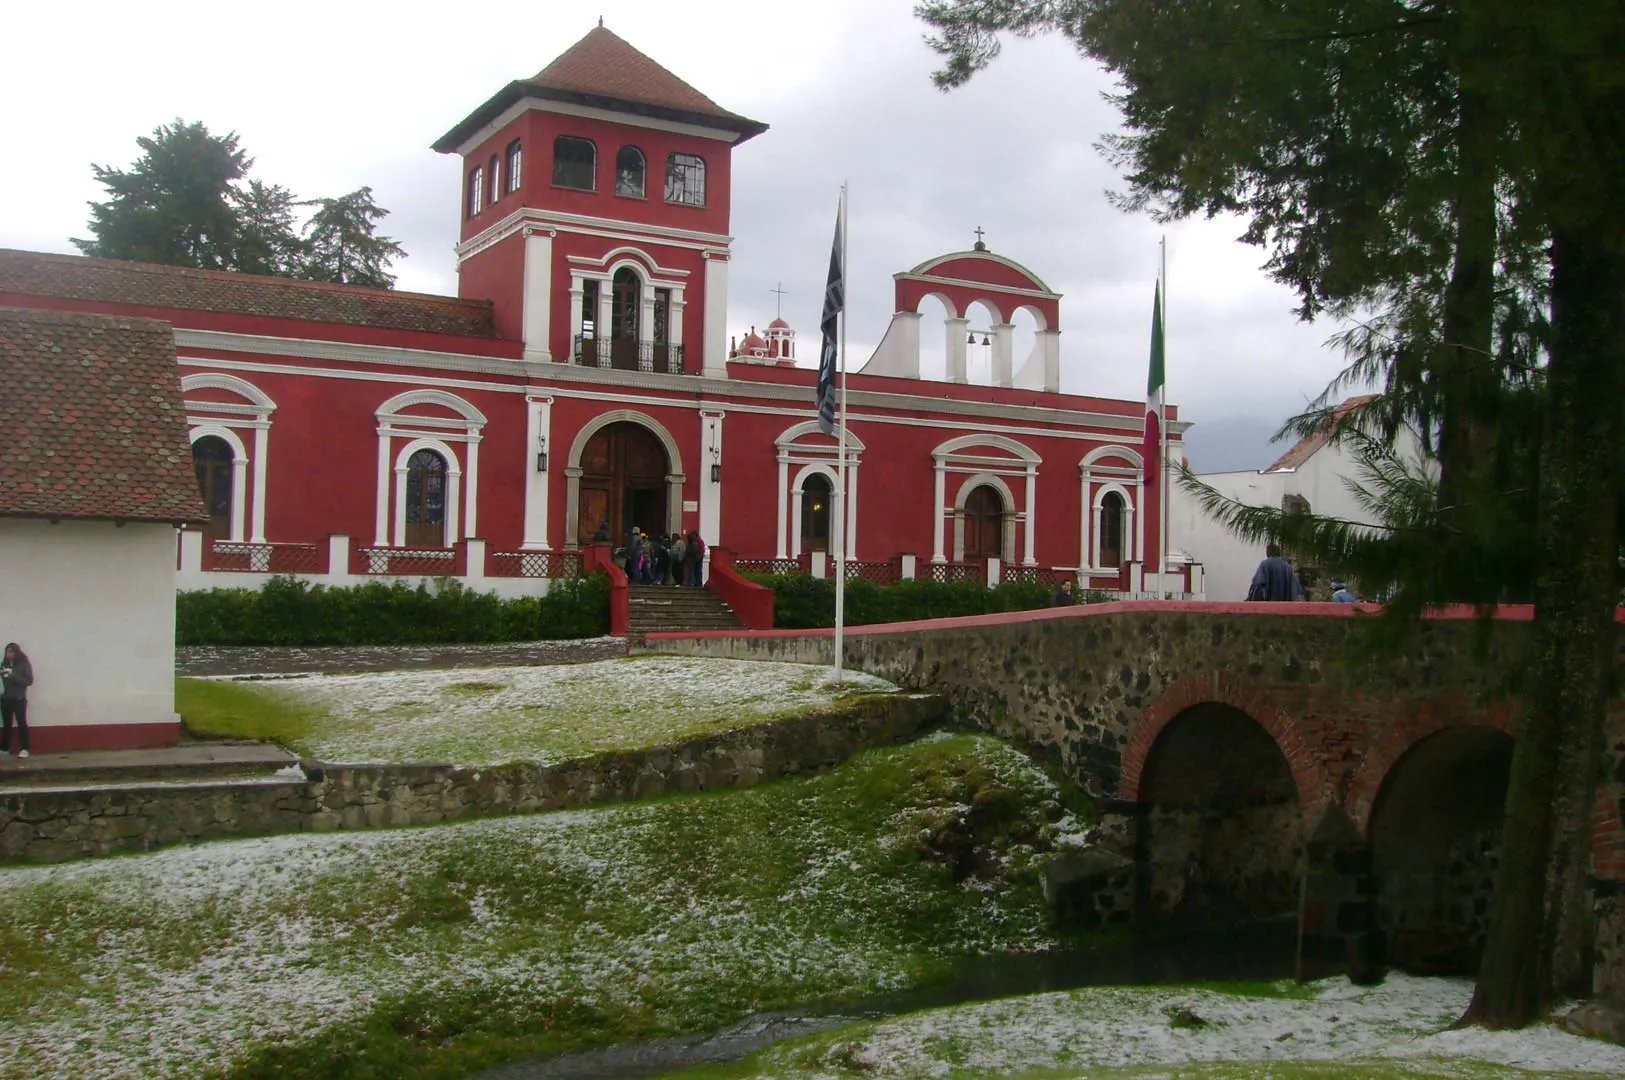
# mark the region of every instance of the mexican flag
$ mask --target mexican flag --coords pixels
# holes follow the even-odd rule
[[[1145,481],[1149,485],[1155,485],[1161,470],[1161,441],[1165,412],[1165,381],[1164,334],[1161,301],[1161,284],[1159,280],[1155,292],[1149,366],[1144,442]]]

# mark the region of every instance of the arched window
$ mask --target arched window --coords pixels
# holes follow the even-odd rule
[[[482,209],[484,190],[484,172],[482,167],[477,166],[470,172],[467,187],[467,216],[471,218],[478,215]]]
[[[618,152],[616,162],[616,186],[615,193],[619,196],[638,198],[645,198],[645,158],[640,150],[632,146],[623,146]]]
[[[1108,492],[1103,496],[1100,506],[1100,567],[1105,568],[1117,568],[1122,565],[1125,546],[1124,528],[1125,522],[1125,506],[1122,496],[1116,492]]]
[[[502,193],[500,183],[500,160],[494,153],[489,159],[488,166],[488,178],[489,192],[487,200],[487,205],[493,204],[500,198]]]
[[[831,486],[829,478],[818,472],[807,476],[802,485],[802,494],[800,550],[804,552],[827,552],[829,548],[831,511]]]
[[[232,449],[223,438],[211,435],[202,437],[192,444],[195,473],[209,518],[204,530],[205,536],[223,540],[231,538],[234,454]]]
[[[412,454],[407,463],[406,506],[406,544],[410,547],[440,548],[445,546],[444,530],[447,463],[441,455],[433,450],[423,449]]]
[[[522,176],[522,152],[521,141],[516,139],[509,143],[506,151],[507,169],[507,191],[511,193],[520,189]]]
[[[668,156],[665,186],[665,201],[671,203],[700,207],[705,206],[705,161],[697,155],[674,153]]]
[[[560,187],[589,191],[595,190],[596,158],[596,146],[590,140],[569,136],[558,136],[554,144],[553,184]]]
[[[624,370],[639,370],[643,281],[630,267],[622,266],[614,275],[611,285],[611,322],[610,333],[612,337],[611,367]]]

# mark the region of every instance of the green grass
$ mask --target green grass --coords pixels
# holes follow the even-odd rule
[[[1153,1066],[1091,1067],[1085,1070],[1054,1068],[1001,1074],[1007,1080],[1532,1080],[1556,1080],[1581,1074],[1540,1072],[1470,1060],[1430,1061],[1364,1060],[1331,1062],[1227,1062]],[[665,1075],[659,1080],[754,1080],[767,1075],[784,1080],[800,1080],[801,1074],[775,1069],[769,1073],[757,1072],[757,1063],[753,1060],[728,1065],[699,1067]],[[858,1068],[851,1073],[858,1077],[869,1071]],[[949,1071],[950,1078],[962,1075]]]
[[[258,688],[254,683],[182,678],[175,679],[175,707],[189,733],[197,738],[237,738],[270,742],[299,751],[312,733],[321,729],[329,719],[321,710],[301,703],[291,696],[272,693]]]
[[[1032,862],[1060,808],[1055,790],[1024,759],[992,740],[967,735],[867,753],[840,769],[755,788],[582,811],[417,829],[225,842],[120,859],[0,871],[1,1077],[73,1076],[276,1077],[291,1080],[458,1077],[513,1056],[722,1026],[748,1012],[815,1000],[841,1000],[924,983],[945,973],[959,956],[1052,944]],[[928,837],[958,815],[997,857],[958,882],[953,863]]]

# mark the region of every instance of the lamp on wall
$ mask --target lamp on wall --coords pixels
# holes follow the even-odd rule
[[[710,447],[710,453],[713,459],[710,468],[710,477],[712,483],[720,483],[721,476],[720,451],[715,441],[716,435],[715,428],[712,428],[712,441]]]
[[[538,435],[537,440],[538,449],[536,456],[536,471],[539,473],[545,473],[547,469],[547,462],[546,439],[546,435]]]

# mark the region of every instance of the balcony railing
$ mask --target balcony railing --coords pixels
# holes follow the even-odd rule
[[[573,363],[579,366],[618,370],[650,372],[679,375],[685,374],[683,361],[684,353],[682,344],[668,344],[609,338],[595,338],[578,334],[574,340]]]

